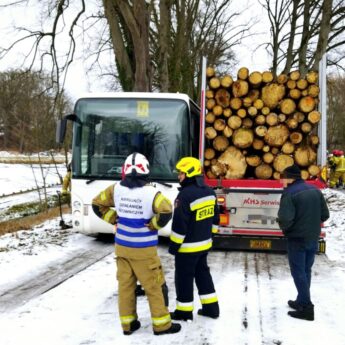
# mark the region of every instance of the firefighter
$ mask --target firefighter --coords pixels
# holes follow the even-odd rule
[[[197,311],[199,315],[215,318],[219,317],[219,305],[213,282],[207,262],[207,255],[212,246],[212,232],[217,232],[219,220],[219,213],[216,201],[216,196],[213,190],[204,184],[200,161],[192,157],[184,157],[176,164],[176,168],[179,172],[178,177],[181,186],[180,191],[175,201],[175,206],[170,239],[169,252],[175,256],[175,285],[177,298],[175,311],[171,313],[172,319],[185,321],[193,320],[193,288],[194,278],[197,287],[202,308]]]
[[[329,186],[332,188],[337,187],[339,183],[339,179],[342,178],[345,172],[345,162],[344,155],[343,151],[339,150],[333,150],[333,157],[331,157],[329,161],[330,163],[331,169],[331,173]]]
[[[71,168],[71,162],[69,162],[67,166],[67,172],[63,179],[62,184],[62,192],[61,190],[62,195],[68,195],[70,194],[71,186],[71,177],[72,173]]]
[[[179,332],[182,327],[178,324],[171,323],[171,317],[167,307],[168,303],[167,288],[160,260],[157,253],[158,235],[158,230],[170,221],[172,214],[172,206],[169,200],[153,186],[148,183],[149,164],[145,156],[139,153],[133,153],[127,157],[124,166],[124,179],[118,183],[111,185],[94,198],[92,204],[93,209],[97,216],[112,224],[118,223],[115,238],[115,249],[117,269],[119,312],[124,335],[130,335],[141,327],[136,310],[136,301],[135,292],[137,280],[143,286],[149,303],[154,334],[159,335]]]
[[[343,167],[343,172],[340,178],[341,184],[342,184],[342,188],[345,188],[345,162],[344,151],[340,150],[340,160],[339,165]]]

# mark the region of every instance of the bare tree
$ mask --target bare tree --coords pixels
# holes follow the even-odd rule
[[[344,93],[343,91],[345,87],[345,78],[342,76],[330,76],[327,81],[328,101],[327,124],[327,146],[330,150],[337,149],[345,149],[345,123],[344,119],[345,99]]]
[[[345,4],[344,0],[290,0],[286,1],[272,0],[265,0],[262,4],[267,12],[271,25],[272,40],[266,45],[272,56],[272,70],[276,75],[280,65],[284,65],[282,72],[287,73],[294,68],[299,69],[303,76],[309,69],[318,70],[320,61],[325,53],[328,52],[328,64],[338,64],[343,58],[339,59],[339,54],[336,49],[345,44],[345,27],[343,24],[345,17]]]
[[[54,92],[49,93],[47,90],[50,79],[47,75],[43,75],[37,72],[21,71],[14,70],[9,72],[0,73],[0,122],[2,125],[2,149],[14,149],[20,152],[37,151],[49,149],[55,146],[55,125],[59,113],[64,113],[71,107],[68,98],[64,96],[60,98],[59,109],[55,103],[55,96]]]
[[[44,7],[40,1],[41,8],[48,9],[45,16],[50,24],[37,29],[22,27],[18,27],[21,36],[9,46],[0,50],[0,58],[7,54],[24,40],[31,39],[33,43],[31,50],[27,55],[33,67],[38,59],[41,63],[41,68],[50,58],[52,81],[58,85],[58,95],[63,94],[64,86],[69,68],[75,58],[77,35],[82,36],[87,45],[87,56],[92,60],[91,67],[99,67],[104,77],[112,77],[116,82],[111,85],[121,84],[122,90],[150,91],[154,90],[188,92],[191,96],[195,95],[195,83],[199,68],[200,55],[205,54],[211,63],[218,62],[229,64],[234,56],[232,48],[241,42],[241,38],[246,34],[249,27],[248,23],[236,28],[231,23],[239,14],[232,11],[230,6],[236,0],[167,0],[153,1],[97,0],[96,5],[82,0],[44,0]],[[110,53],[114,58],[114,63],[111,69],[101,63],[102,53]],[[58,48],[61,37],[67,31],[68,37],[64,40],[67,44],[67,50],[62,52]],[[13,6],[12,0],[3,6]],[[29,3],[27,0],[15,3]],[[50,45],[45,45],[48,40]]]

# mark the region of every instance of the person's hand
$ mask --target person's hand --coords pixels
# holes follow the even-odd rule
[[[153,225],[151,220],[149,223],[145,224],[143,224],[149,228],[149,230],[153,231],[156,230],[157,230]]]

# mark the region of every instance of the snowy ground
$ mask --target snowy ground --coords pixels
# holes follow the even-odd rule
[[[193,323],[182,323],[183,329],[179,334],[156,337],[152,334],[148,306],[145,296],[138,299],[138,313],[143,327],[130,337],[123,336],[118,318],[114,255],[110,254],[85,270],[45,293],[24,303],[18,307],[0,313],[0,345],[61,345],[94,344],[101,345],[120,344],[179,344],[188,342],[192,344],[215,344],[254,345],[261,344],[306,345],[328,343],[334,345],[345,345],[345,330],[342,323],[345,318],[345,193],[326,189],[324,193],[331,209],[331,219],[326,223],[327,243],[327,255],[317,256],[313,274],[312,295],[315,306],[315,321],[311,322],[294,319],[286,315],[288,310],[286,300],[295,298],[296,293],[289,271],[285,255],[257,253],[213,251],[208,258],[220,302],[221,314],[219,320],[209,320],[196,315]],[[0,237],[0,300],[5,291],[36,277],[40,273],[81,249],[86,248],[95,240],[73,232],[59,230],[59,219],[46,222],[32,231],[22,231]],[[174,266],[172,257],[168,254],[166,244],[161,244],[159,248],[169,288],[170,310],[175,308],[175,295],[173,283]],[[195,310],[201,307],[197,295],[195,295]]]

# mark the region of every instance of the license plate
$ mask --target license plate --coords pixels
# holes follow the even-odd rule
[[[272,242],[270,241],[272,240],[250,240],[250,248],[253,249],[271,249]]]

